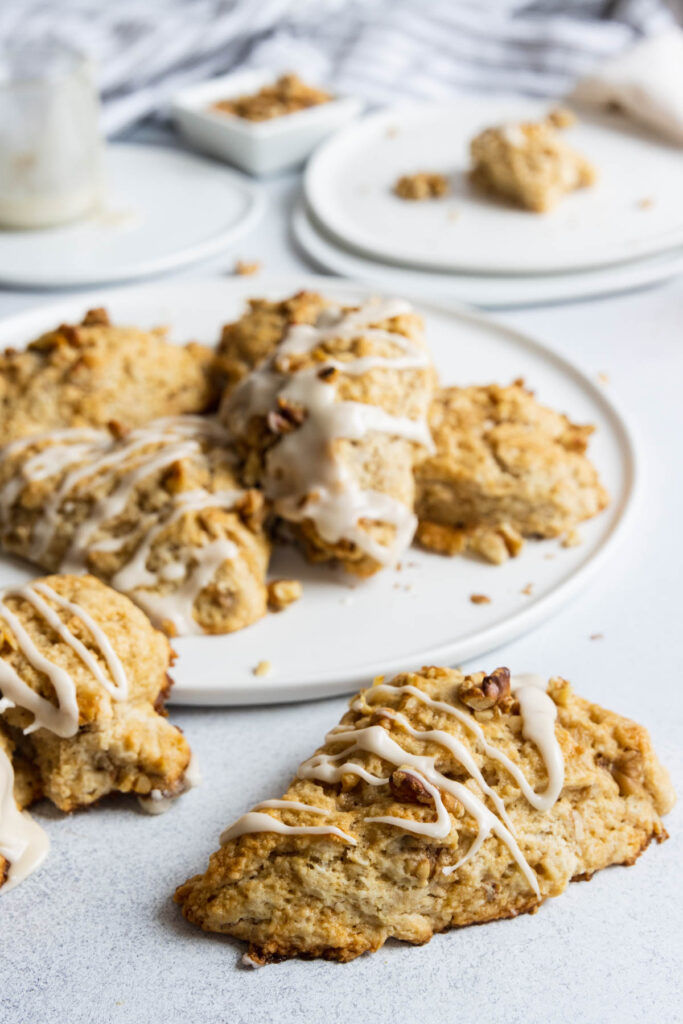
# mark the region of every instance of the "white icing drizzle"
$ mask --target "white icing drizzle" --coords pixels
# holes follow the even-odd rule
[[[224,845],[231,840],[243,835],[266,832],[294,835],[333,835],[354,846],[358,843],[356,839],[335,826],[288,826],[271,815],[257,811],[251,811],[241,817],[220,835],[220,844]]]
[[[457,799],[477,823],[477,833],[469,848],[457,862],[444,868],[443,873],[448,876],[477,853],[488,836],[494,834],[504,843],[535,894],[541,896],[537,878],[519,848],[503,801],[486,782],[475,760],[465,744],[442,729],[415,729],[401,712],[382,706],[382,715],[392,720],[413,738],[443,746],[462,765],[498,812],[494,814],[469,786],[447,777],[437,769],[435,756],[410,754],[379,725],[337,725],[326,735],[326,744],[343,743],[343,749],[335,753],[320,752],[303,762],[297,773],[299,778],[331,783],[339,782],[345,774],[354,774],[372,787],[389,784],[390,776],[379,776],[348,758],[357,753],[369,753],[416,778],[433,800],[436,818],[430,821],[392,816],[367,817],[365,821],[388,825],[435,839],[444,839],[450,834],[452,823],[441,794],[447,792]],[[467,713],[443,701],[435,700],[413,685],[394,686],[383,684],[375,686],[351,705],[353,710],[362,711],[372,698],[409,694],[429,707],[454,717],[474,735],[485,754],[497,760],[514,778],[528,802],[539,811],[548,811],[559,797],[564,779],[564,760],[555,734],[556,706],[546,692],[547,684],[539,675],[527,674],[512,677],[511,689],[519,701],[522,720],[522,735],[537,746],[547,769],[548,783],[543,793],[536,793],[518,766],[486,740],[482,727]],[[223,844],[243,834],[265,831],[302,834],[316,831],[315,827],[289,827],[268,815],[259,813],[259,808],[287,808],[325,814],[325,810],[295,801],[275,800],[263,803],[224,832],[221,838]]]
[[[39,563],[52,544],[60,511],[78,486],[89,481],[105,484],[105,496],[95,502],[85,520],[78,526],[59,567],[64,572],[79,573],[88,568],[89,555],[99,552],[117,552],[132,540],[134,544],[131,557],[110,580],[112,586],[131,597],[158,623],[171,623],[178,634],[202,634],[192,612],[197,597],[212,580],[222,564],[238,558],[238,548],[229,538],[219,538],[193,550],[189,564],[178,561],[162,566],[157,572],[148,569],[147,562],[160,533],[185,515],[212,508],[232,510],[243,493],[239,490],[225,490],[214,493],[202,488],[169,496],[170,508],[144,522],[125,535],[97,539],[101,529],[124,511],[136,487],[145,479],[179,460],[202,457],[201,438],[225,440],[225,430],[215,421],[193,416],[163,418],[129,433],[123,440],[113,440],[107,431],[58,431],[58,442],[30,457],[0,491],[0,521],[4,520],[24,485],[49,478],[65,469],[69,470],[44,506],[32,534],[29,556]],[[38,443],[34,437],[6,447],[4,453]]]
[[[41,827],[25,812],[19,811],[14,798],[14,774],[11,760],[0,746],[0,855],[9,863],[9,871],[5,884],[0,886],[0,894],[4,894],[24,880],[28,875],[38,868],[45,858],[49,849],[49,839]]]
[[[154,788],[147,796],[138,796],[138,802],[142,810],[153,816],[164,814],[173,806],[178,796],[200,785],[202,780],[196,755],[192,751],[189,763],[185,771],[181,790],[171,793]]]
[[[282,436],[266,455],[263,486],[277,513],[289,522],[313,521],[321,538],[330,545],[348,539],[380,564],[393,564],[412,540],[417,523],[412,511],[392,496],[373,490],[362,490],[347,467],[334,455],[333,443],[337,440],[361,440],[374,432],[408,440],[431,450],[432,443],[426,419],[415,420],[387,413],[383,408],[364,403],[337,400],[337,384],[319,379],[321,369],[328,367],[357,376],[377,368],[399,370],[423,368],[430,364],[426,351],[413,340],[393,332],[367,326],[411,311],[410,305],[399,300],[370,300],[360,309],[347,315],[336,309],[324,311],[316,325],[292,325],[274,356],[260,369],[248,376],[232,395],[225,408],[226,422],[235,433],[241,433],[253,415],[264,415],[278,408],[278,399],[306,410],[305,422]],[[348,360],[328,359],[316,366],[289,372],[290,356],[306,354],[330,339],[355,339],[362,333],[365,338],[391,344],[406,354],[397,357],[371,356]],[[363,521],[388,523],[396,528],[391,544],[379,544],[362,526]]]

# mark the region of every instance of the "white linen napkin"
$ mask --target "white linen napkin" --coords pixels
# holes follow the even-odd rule
[[[683,29],[674,27],[640,42],[622,54],[610,60],[595,73],[581,80],[569,98],[579,103],[602,108],[615,103],[628,117],[674,142],[683,145]]]

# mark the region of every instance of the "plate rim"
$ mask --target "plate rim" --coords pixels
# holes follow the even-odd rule
[[[481,657],[505,643],[530,631],[557,612],[577,594],[601,568],[624,539],[635,521],[642,491],[641,447],[638,435],[626,417],[619,403],[600,386],[578,365],[539,338],[501,320],[459,305],[418,298],[414,302],[420,307],[506,334],[518,344],[553,364],[582,387],[602,409],[612,425],[623,453],[624,492],[617,517],[597,550],[546,595],[534,598],[527,606],[494,625],[478,631],[468,638],[417,651],[394,661],[368,664],[341,677],[332,669],[314,682],[286,683],[276,678],[260,677],[226,691],[225,678],[219,685],[206,683],[195,692],[186,693],[181,684],[175,683],[167,703],[179,706],[236,707],[302,702],[353,693],[378,674],[392,674],[425,664],[437,657],[447,663],[462,662],[476,656]],[[349,294],[371,294],[377,290],[361,281],[296,273],[258,276],[258,286],[265,292],[306,288],[321,288]],[[212,281],[227,295],[231,288],[238,293],[250,291],[249,279],[229,279],[213,274],[202,278],[141,284],[111,291],[111,295],[97,291],[97,300],[101,304],[109,299],[125,302],[155,290],[188,290]],[[70,315],[68,308],[95,298],[92,292],[81,292],[0,319],[0,345],[4,345],[3,335],[8,332],[39,329],[41,317],[48,322]]]
[[[479,103],[489,101],[510,104],[511,96],[504,93],[495,92],[476,96],[468,95],[457,100],[410,101],[373,111],[357,119],[323,142],[310,159],[304,171],[303,188],[308,205],[324,228],[339,244],[364,256],[381,260],[390,265],[406,267],[416,270],[497,276],[541,276],[545,274],[567,274],[622,265],[650,256],[660,255],[683,245],[683,223],[671,233],[672,237],[666,242],[642,244],[626,255],[605,258],[578,265],[574,263],[553,267],[547,270],[541,265],[524,268],[516,273],[508,266],[487,266],[464,263],[458,260],[417,259],[407,249],[401,252],[386,253],[377,242],[357,236],[345,235],[336,225],[339,219],[325,216],[322,204],[315,201],[320,195],[319,177],[324,177],[320,169],[326,161],[332,159],[336,150],[343,147],[356,132],[375,124],[380,126],[393,118],[414,117],[430,110],[452,108],[456,111],[463,102]],[[552,106],[549,99],[518,95],[514,100],[527,109]],[[599,113],[588,111],[583,116],[597,117]],[[629,124],[631,131],[637,127]]]
[[[24,273],[15,274],[6,267],[0,267],[0,286],[21,291],[38,292],[54,290],[73,291],[98,287],[105,288],[122,284],[133,285],[136,281],[179,271],[223,252],[256,226],[265,211],[266,201],[261,187],[236,170],[217,163],[206,156],[168,144],[113,142],[106,147],[104,154],[105,176],[108,155],[123,151],[127,153],[145,151],[169,155],[174,159],[200,163],[219,172],[227,184],[239,189],[246,202],[246,211],[237,223],[214,233],[203,241],[187,244],[171,254],[149,259],[133,268],[121,269],[107,274],[87,272],[75,278],[57,272],[30,277]],[[67,224],[49,230],[71,227]],[[37,241],[42,232],[38,231],[36,235]]]
[[[376,288],[391,289],[389,277],[397,272],[425,278],[404,284],[400,279],[396,285],[417,301],[433,301],[491,311],[545,307],[621,294],[626,291],[651,287],[683,274],[683,247],[624,264],[568,273],[518,276],[470,274],[422,269],[388,263],[348,249],[341,243],[326,236],[326,229],[317,223],[302,194],[292,210],[290,227],[293,238],[307,259],[333,275],[366,274],[371,278],[377,271]],[[496,296],[495,290],[501,281],[507,284],[533,283],[544,287],[554,279],[565,289],[550,295],[520,298]],[[468,282],[491,289],[488,296],[459,297],[451,299],[445,294],[445,290],[455,286],[465,291]],[[588,285],[586,277],[613,274],[610,283]],[[354,268],[346,260],[367,263],[367,267],[359,265]],[[444,280],[426,280],[433,276]],[[444,294],[438,292],[439,287],[444,289]]]

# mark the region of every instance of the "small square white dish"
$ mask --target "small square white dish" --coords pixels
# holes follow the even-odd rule
[[[274,83],[279,76],[277,72],[260,70],[246,70],[210,80],[183,90],[174,97],[172,104],[173,117],[181,134],[191,145],[256,175],[270,174],[300,165],[323,139],[363,111],[364,101],[351,96],[338,96],[326,103],[265,121],[255,122],[212,110],[212,104],[218,101],[256,92],[266,84]]]

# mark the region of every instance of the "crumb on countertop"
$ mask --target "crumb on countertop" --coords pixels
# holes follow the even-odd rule
[[[271,611],[278,612],[284,609],[301,598],[303,591],[303,585],[299,580],[293,579],[278,579],[271,582],[267,585],[268,601],[268,606]]]
[[[399,178],[395,184],[393,190],[398,197],[406,200],[417,201],[441,197],[447,194],[450,188],[447,177],[441,173],[420,172],[413,175],[405,175]]]
[[[609,380],[608,375],[604,372],[599,372],[597,376],[600,383],[604,385],[608,384]]]
[[[261,660],[252,670],[253,676],[264,677],[270,675],[273,668],[272,663],[268,660]]]
[[[491,603],[491,598],[484,594],[476,593],[470,594],[470,602],[474,604],[487,604]]]
[[[637,206],[641,209],[648,209],[654,207],[654,199],[650,197],[646,197],[641,199],[637,202]]]

